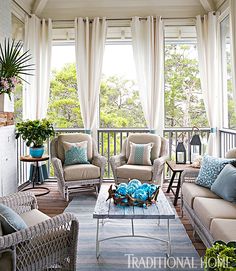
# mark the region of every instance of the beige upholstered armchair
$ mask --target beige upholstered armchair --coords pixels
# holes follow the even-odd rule
[[[163,179],[162,175],[165,163],[168,158],[168,144],[167,140],[157,135],[152,134],[140,133],[136,133],[134,134],[130,134],[123,144],[121,154],[114,156],[110,158],[110,163],[112,168],[114,179],[116,183],[126,182],[130,179],[136,178],[141,181],[150,182],[155,182],[162,185]],[[154,143],[154,144],[151,150],[151,157],[152,165],[148,166],[149,165],[133,165],[127,164],[128,159],[130,154],[130,142],[138,144]]]
[[[77,192],[84,190],[92,190],[98,192],[100,188],[103,178],[106,162],[106,158],[98,154],[96,143],[92,139],[91,135],[80,133],[62,134],[57,137],[51,141],[51,157],[55,175],[57,179],[59,191],[68,202],[70,193]],[[87,141],[87,149],[88,159],[91,164],[86,164],[64,165],[65,156],[64,153],[63,142],[76,143],[83,141]]]
[[[23,219],[27,226],[26,228],[17,231],[9,234],[3,235],[1,230],[0,233],[0,270],[7,271],[18,271],[35,270],[39,271],[44,270],[64,270],[76,270],[76,260],[78,240],[78,236],[79,224],[77,219],[73,214],[65,213],[51,218],[38,210],[37,201],[34,195],[30,192],[19,192],[14,194],[0,198],[0,203],[4,204],[12,209]],[[2,227],[0,222],[0,224],[0,230]]]

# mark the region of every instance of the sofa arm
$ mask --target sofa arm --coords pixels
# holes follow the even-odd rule
[[[198,168],[188,168],[190,169],[186,169],[182,172],[181,177],[181,184],[183,184],[185,182],[195,182],[195,181],[198,176],[200,169]]]
[[[104,174],[107,161],[106,157],[99,155],[95,156],[94,156],[92,160],[92,164],[100,168],[101,175],[100,177],[102,181]]]
[[[37,200],[35,196],[32,192],[26,191],[24,192],[19,192],[8,195],[0,198],[0,203],[6,205],[11,208],[16,212],[19,214],[29,211],[33,209],[37,209],[38,207]]]
[[[76,265],[76,256],[78,239],[79,223],[77,219],[73,214],[67,213],[62,214],[46,220],[38,224],[16,232],[0,237],[0,244],[1,250],[7,249],[11,249],[15,254],[17,269],[22,270],[27,266],[27,270],[41,270],[51,265],[56,264],[55,260],[59,258],[61,262],[65,261],[70,256],[70,267]],[[48,266],[43,266],[43,264],[48,264]],[[48,262],[44,262],[46,258]],[[67,270],[75,270],[75,268],[71,269]]]
[[[153,175],[152,180],[155,181],[159,181],[161,185],[162,183],[162,179],[161,181],[163,171],[164,169],[165,163],[168,159],[168,156],[164,156],[160,157],[154,160],[153,165]]]

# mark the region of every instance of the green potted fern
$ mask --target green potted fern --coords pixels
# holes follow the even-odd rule
[[[41,119],[43,120],[31,120],[23,121],[19,123],[16,124],[16,139],[20,137],[20,135],[25,142],[26,140],[26,145],[31,148],[30,149],[30,155],[35,158],[41,158],[44,152],[44,142],[49,138],[55,134],[55,132],[52,123],[50,122],[46,119]]]

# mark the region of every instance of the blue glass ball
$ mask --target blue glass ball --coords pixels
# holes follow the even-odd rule
[[[157,188],[157,186],[153,184],[151,184],[149,190],[148,189],[149,196],[151,196],[156,192]]]
[[[134,194],[134,198],[137,199],[145,201],[148,199],[148,193],[147,192],[140,189],[136,190]]]
[[[133,185],[137,188],[138,188],[143,184],[137,179],[132,179],[129,183],[129,185]]]
[[[136,187],[132,185],[128,185],[127,188],[127,192],[130,196],[131,195],[138,189]]]
[[[123,187],[121,186],[127,187],[127,183],[121,183],[117,186],[119,187]]]
[[[116,189],[116,193],[121,194],[119,195],[125,196],[127,193],[127,187],[125,186],[118,186],[117,191]]]
[[[143,184],[138,188],[141,189],[144,191],[149,192],[150,186],[150,184],[146,183]]]

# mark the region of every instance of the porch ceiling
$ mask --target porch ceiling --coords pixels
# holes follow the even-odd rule
[[[161,15],[165,17],[180,17],[195,16],[199,14],[203,14],[211,10],[214,10],[225,1],[223,0],[147,0],[75,0],[15,0],[21,5],[30,12],[35,14],[40,17],[56,19],[73,19],[78,16],[88,17],[103,16],[114,18],[123,18],[138,15],[138,16],[157,15]]]

